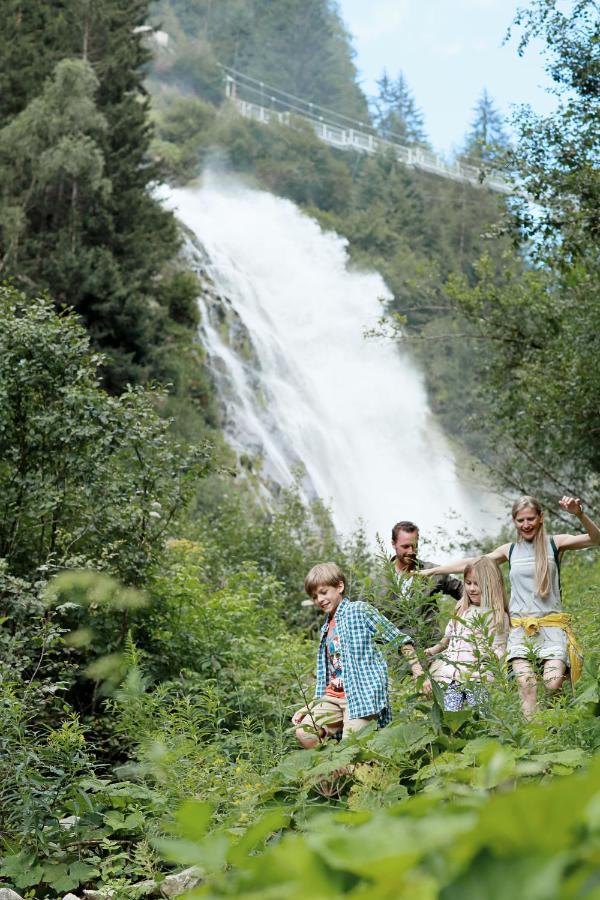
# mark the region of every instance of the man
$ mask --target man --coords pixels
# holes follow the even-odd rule
[[[418,559],[419,527],[411,521],[400,521],[392,528],[393,566],[393,576],[390,587],[391,599],[398,607],[399,615],[394,616],[395,624],[420,643],[439,637],[437,597],[442,594],[448,595],[459,601],[462,596],[462,582],[451,575],[440,575],[427,579],[414,577],[414,573],[421,569],[433,568],[434,564]]]

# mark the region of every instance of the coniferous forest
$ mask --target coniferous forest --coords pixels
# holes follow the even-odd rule
[[[432,625],[413,614],[430,589],[423,578],[400,596],[387,547],[377,552],[364,528],[340,537],[325,500],[307,500],[299,485],[264,494],[259,469],[240,459],[225,438],[223,405],[201,336],[198,300],[209,289],[184,253],[185,233],[159,197],[161,184],[187,185],[210,166],[292,201],[322,226],[346,238],[353,266],[380,272],[390,290],[380,329],[422,368],[432,409],[447,432],[508,497],[534,493],[544,504],[549,535],[579,530],[557,501],[563,494],[581,498],[591,520],[600,517],[599,346],[598,18],[593,0],[528,0],[511,27],[522,52],[541,44],[557,96],[556,110],[545,118],[521,108],[510,134],[487,90],[482,92],[458,156],[483,172],[479,186],[405,167],[386,149],[371,155],[327,147],[300,116],[267,125],[241,117],[225,95],[224,66],[418,148],[430,147],[425,118],[402,70],[381,72],[377,96],[366,96],[359,83],[350,36],[334,0],[68,0],[3,0],[0,52],[0,900],[169,897],[364,898],[581,900],[600,896],[600,569],[594,549],[569,554],[561,568],[562,596],[584,655],[583,675],[548,699],[540,685],[537,713],[525,718],[511,667],[496,658],[484,708],[445,709],[442,687],[408,671],[414,660],[387,650],[393,723],[299,750],[290,717],[314,695],[316,653],[322,618],[304,595],[304,576],[314,564],[333,559],[343,568],[349,597],[367,601],[410,635],[423,668]],[[515,538],[509,532],[458,547],[462,556],[475,557]],[[500,169],[515,187],[510,196],[488,190],[483,176]],[[443,631],[455,607],[446,596],[435,607],[435,626]]]

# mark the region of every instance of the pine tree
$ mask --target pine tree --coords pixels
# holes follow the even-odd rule
[[[366,99],[356,81],[357,74],[350,37],[334,0],[279,0],[276,4],[271,0],[197,0],[192,4],[184,0],[161,0],[156,6],[154,19],[160,23],[164,18],[176,23],[185,37],[177,44],[187,43],[185,67],[181,67],[175,60],[165,74],[172,81],[176,70],[180,81],[188,84],[191,75],[195,87],[205,99],[214,99],[206,93],[207,78],[193,59],[192,42],[197,56],[201,51],[206,55],[207,44],[215,59],[269,85],[308,101],[329,108],[342,115],[368,122],[368,109]],[[250,99],[270,105],[270,94],[265,86],[264,96],[254,95]]]
[[[70,0],[63,2],[40,0],[30,6],[11,0],[0,61],[0,84],[7,91],[0,100],[0,121],[4,124],[2,148],[3,235],[0,257],[4,264],[3,272],[28,289],[47,289],[58,302],[72,306],[81,314],[97,346],[108,355],[107,386],[118,391],[128,381],[145,380],[152,370],[156,346],[161,343],[165,317],[157,302],[161,270],[178,248],[176,222],[150,195],[149,189],[159,176],[149,159],[148,99],[143,86],[144,71],[149,55],[136,28],[145,21],[148,0]],[[42,109],[60,94],[66,118],[76,99],[61,94],[68,59],[93,69],[94,89],[80,98],[93,105],[103,126],[79,133],[58,127],[44,131]],[[85,188],[85,198],[76,197],[67,216],[65,193],[58,176],[42,189],[43,169],[52,158],[57,166],[66,140],[77,140],[81,152],[77,165],[84,166],[83,140],[87,152],[96,154],[98,187],[91,191],[92,177],[78,181],[77,191]],[[28,156],[27,141],[21,147],[13,138],[27,120],[38,123],[32,134],[43,148],[43,160]],[[29,166],[32,181],[29,188],[5,172],[22,173]],[[42,44],[39,28],[48,25]],[[63,181],[69,161],[63,160]],[[16,78],[16,61],[23,61]],[[86,92],[92,82],[85,76]]]
[[[44,231],[60,234],[74,253],[80,247],[82,234],[82,220],[86,206],[94,201],[96,193],[106,200],[112,189],[111,181],[104,176],[105,158],[98,141],[107,128],[106,120],[96,107],[95,98],[98,82],[90,64],[80,60],[67,59],[58,64],[54,78],[47,81],[41,94],[36,98],[0,132],[0,191],[3,201],[3,212],[0,225],[4,255],[0,263],[0,270],[17,271],[22,256],[36,256],[41,249],[35,236],[35,223],[43,223]]]
[[[424,127],[424,117],[422,112],[417,106],[413,95],[402,72],[399,73],[395,81],[390,80],[385,68],[382,75],[377,82],[380,94],[371,101],[374,112],[374,121],[382,136],[388,139],[407,144],[415,143],[424,145],[428,143]]]
[[[463,154],[465,157],[484,162],[492,162],[502,157],[510,147],[510,141],[505,129],[502,115],[496,107],[485,87],[473,110],[474,115],[470,129],[466,138]]]

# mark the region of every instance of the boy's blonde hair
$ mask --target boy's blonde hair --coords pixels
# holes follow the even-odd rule
[[[481,611],[490,611],[494,629],[498,632],[504,632],[504,616],[508,609],[506,593],[504,583],[500,569],[496,562],[488,556],[483,556],[474,560],[465,568],[464,575],[465,581],[470,576],[474,576],[481,590]],[[465,587],[463,586],[463,595],[456,608],[456,616],[464,616],[469,606],[469,601]]]
[[[343,572],[337,564],[332,562],[318,564],[312,567],[306,576],[304,582],[304,587],[307,595],[311,598],[319,586],[324,585],[335,587],[342,581],[346,590],[346,579]]]
[[[542,519],[541,524],[533,541],[535,564],[535,580],[537,593],[543,598],[547,597],[550,591],[550,582],[549,563],[547,547],[547,536],[543,522],[543,510],[539,501],[533,496],[526,495],[515,501],[512,507],[512,516],[514,520],[519,512],[526,508],[532,508]],[[519,534],[519,541],[524,540]]]

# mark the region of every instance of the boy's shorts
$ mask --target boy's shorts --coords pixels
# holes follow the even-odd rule
[[[377,718],[377,713],[367,717],[348,719],[347,699],[326,695],[311,702],[308,707],[304,707],[298,711],[305,714],[302,722],[299,727],[304,726],[307,730],[307,735],[314,731],[314,725],[325,730],[327,736],[339,736],[346,737],[350,734],[358,731],[367,726],[372,720]]]

